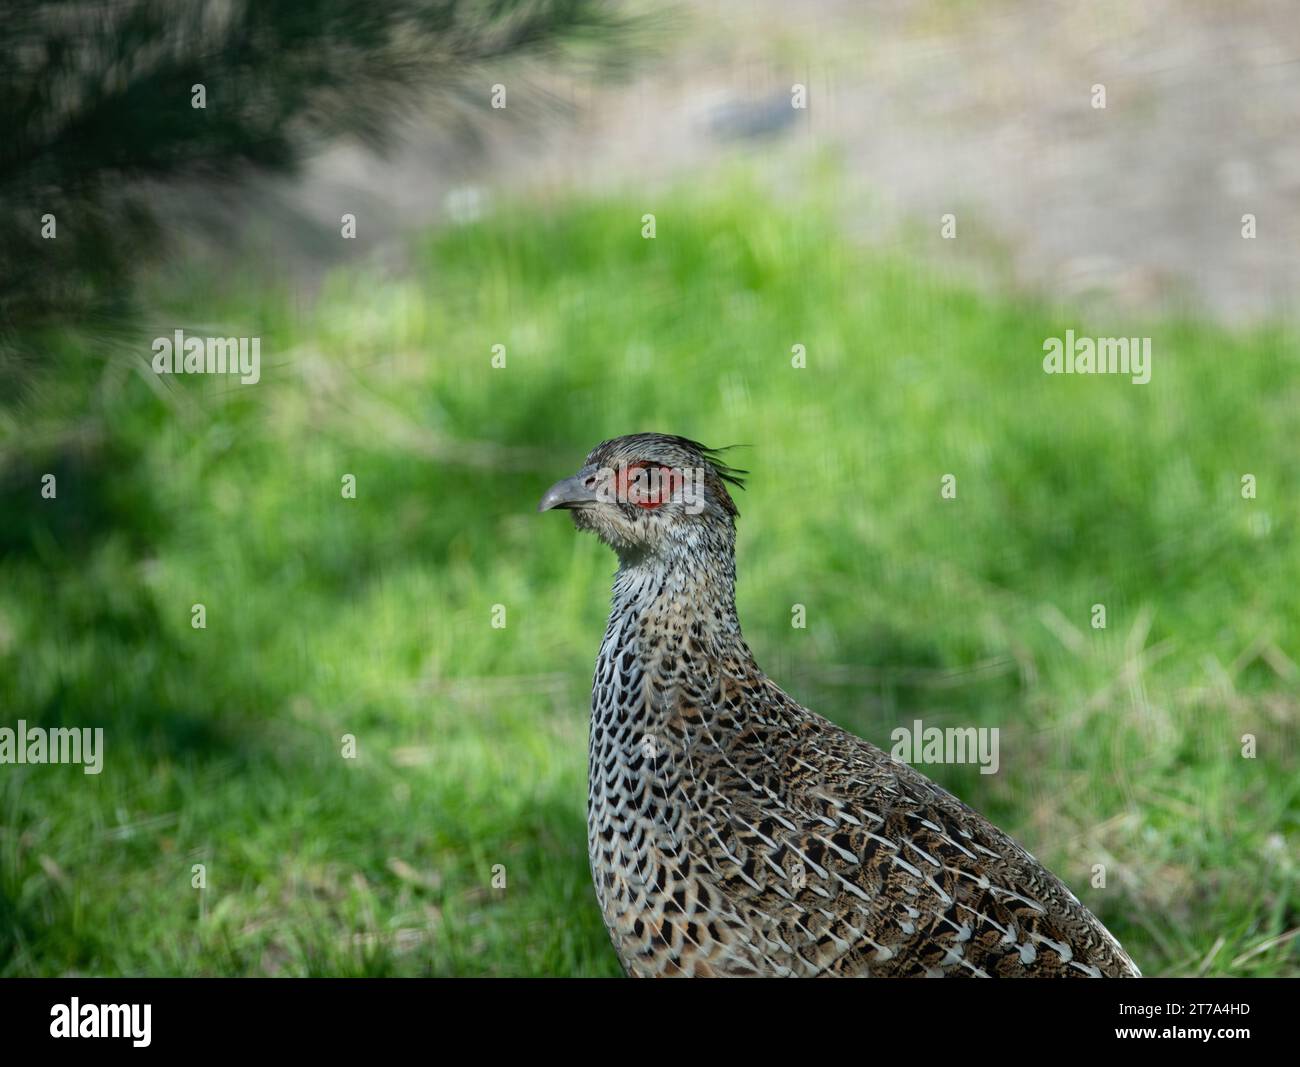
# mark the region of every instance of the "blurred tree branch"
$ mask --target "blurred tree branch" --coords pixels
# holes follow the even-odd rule
[[[399,118],[431,97],[468,99],[468,81],[488,63],[505,58],[563,58],[598,69],[614,69],[628,60],[632,18],[595,0],[121,0],[8,0],[0,27],[0,333],[32,318],[119,307],[127,297],[132,264],[161,249],[163,234],[147,192],[149,184],[193,177],[232,182],[255,172],[290,172],[315,146],[346,134],[381,148]],[[42,215],[56,217],[57,239],[42,238]],[[191,106],[195,85],[205,86],[206,108]],[[474,98],[486,101],[488,87],[476,84]]]

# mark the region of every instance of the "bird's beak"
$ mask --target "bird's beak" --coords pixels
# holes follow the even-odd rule
[[[557,508],[571,508],[576,506],[599,502],[595,488],[587,488],[586,482],[595,472],[595,468],[585,468],[576,475],[558,482],[545,493],[538,506],[538,513]]]

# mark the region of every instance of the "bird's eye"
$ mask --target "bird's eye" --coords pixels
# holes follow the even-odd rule
[[[618,501],[629,503],[646,510],[655,509],[670,501],[674,493],[685,482],[681,472],[674,468],[646,461],[639,461],[620,468],[617,473]]]

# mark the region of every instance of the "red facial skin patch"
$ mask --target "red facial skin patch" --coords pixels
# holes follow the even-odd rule
[[[675,491],[685,483],[681,472],[671,467],[642,462],[637,462],[618,469],[616,473],[616,486],[618,499],[647,510],[655,509],[670,501]]]

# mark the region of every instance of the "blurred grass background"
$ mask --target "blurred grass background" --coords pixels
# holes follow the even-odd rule
[[[590,672],[604,623],[614,557],[559,516],[532,513],[539,495],[602,438],[648,428],[747,447],[735,460],[753,473],[741,500],[739,613],[760,664],[802,702],[884,747],[898,724],[1000,727],[1001,772],[930,766],[925,771],[1016,836],[1105,921],[1148,975],[1297,975],[1298,708],[1300,704],[1296,442],[1300,437],[1300,341],[1277,326],[1230,332],[1196,320],[1090,321],[1074,308],[979,292],[845,239],[815,177],[778,202],[742,172],[723,171],[660,194],[522,202],[414,239],[412,272],[348,266],[308,299],[266,263],[229,271],[173,264],[145,278],[138,329],[50,327],[32,342],[56,355],[0,406],[0,700],[6,724],[104,726],[105,769],[7,766],[0,775],[0,974],[613,975],[617,968],[591,892],[585,846],[585,741]],[[262,382],[152,376],[150,340],[180,327],[193,334],[261,336]],[[1065,332],[1153,336],[1152,383],[1042,374],[1042,340]],[[38,494],[44,472],[58,475],[57,501]],[[657,239],[641,239],[643,212],[657,213]],[[958,499],[940,499],[940,478],[957,475]],[[1092,604],[1107,605],[1107,629],[1089,627]],[[190,888],[195,863],[207,865],[208,890]],[[342,735],[356,736],[359,758],[341,759]],[[793,604],[806,605],[808,629],[790,627]],[[194,603],[206,605],[207,629],[190,628]],[[806,345],[807,369],[791,368],[792,345]],[[1258,499],[1241,498],[1245,473],[1258,479]],[[506,345],[507,367],[491,368],[492,345]],[[356,475],[356,500],[340,495],[343,475]],[[1258,738],[1257,759],[1240,755],[1246,733]],[[506,605],[507,627],[491,628],[494,604]]]

